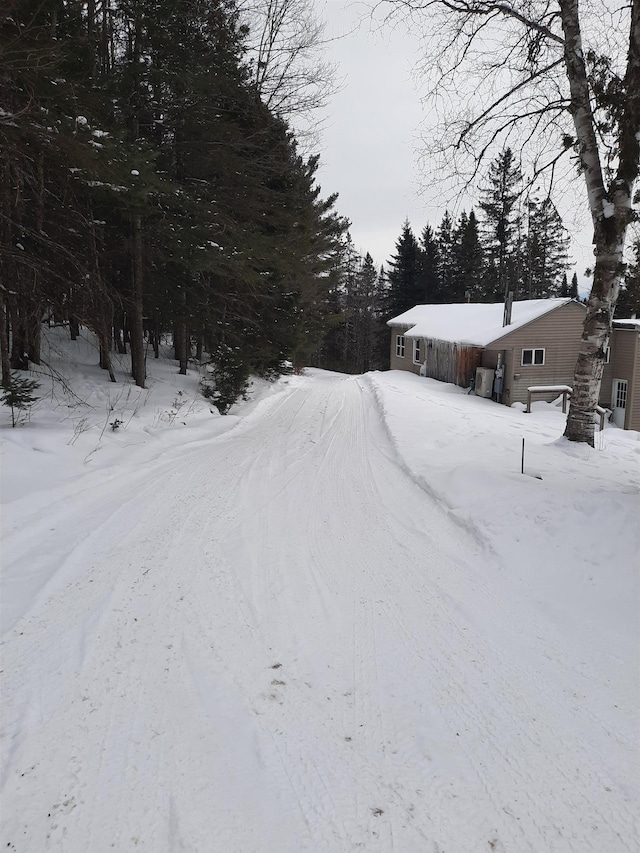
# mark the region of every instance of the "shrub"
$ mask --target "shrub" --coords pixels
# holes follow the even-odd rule
[[[33,393],[39,386],[36,381],[24,378],[18,373],[12,373],[8,387],[3,388],[0,396],[1,402],[11,408],[12,427],[16,426],[20,419],[20,413],[28,410],[33,403],[38,399]]]
[[[250,367],[243,357],[240,348],[235,348],[225,345],[220,345],[214,354],[211,368],[208,377],[201,379],[201,392],[204,397],[211,400],[221,414],[226,414],[232,405],[240,398],[244,398],[247,390]]]

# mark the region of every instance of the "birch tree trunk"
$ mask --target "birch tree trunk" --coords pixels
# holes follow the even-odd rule
[[[619,123],[619,155],[617,173],[607,192],[600,158],[581,37],[578,0],[559,0],[564,38],[564,57],[571,98],[571,109],[587,191],[594,232],[593,238],[595,259],[594,275],[574,378],[574,389],[564,436],[570,440],[594,444],[595,423],[594,416],[600,391],[606,349],[611,334],[613,314],[624,272],[623,254],[627,229],[633,217],[632,200],[634,185],[638,176],[640,153],[640,0],[632,0],[629,48],[624,85],[626,96],[622,105],[623,115]]]

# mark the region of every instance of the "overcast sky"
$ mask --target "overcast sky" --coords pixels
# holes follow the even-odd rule
[[[457,215],[474,204],[472,199],[464,197],[452,202],[453,192],[445,197],[428,189],[428,178],[418,170],[419,128],[429,118],[422,110],[419,92],[412,72],[420,53],[418,40],[399,27],[394,30],[381,29],[368,20],[364,3],[346,3],[341,0],[317,0],[319,13],[327,22],[326,35],[335,39],[326,46],[327,58],[338,66],[337,76],[343,87],[332,99],[322,134],[320,151],[322,163],[318,178],[324,195],[339,192],[338,211],[352,221],[351,233],[356,247],[361,253],[370,252],[377,266],[388,261],[407,216],[417,237],[426,223],[438,226],[447,206]],[[582,290],[587,283],[582,274],[592,260],[588,224],[582,219],[580,228],[572,233],[572,253]],[[556,200],[566,226],[571,232],[577,209],[582,214],[583,205],[574,199],[563,210],[561,200]]]

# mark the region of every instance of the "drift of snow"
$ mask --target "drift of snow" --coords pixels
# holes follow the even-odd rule
[[[560,408],[536,402],[530,415],[464,393],[461,389],[397,371],[349,377],[312,370],[271,384],[255,380],[250,399],[222,418],[198,395],[197,374],[178,376],[174,362],[148,360],[149,390],[107,382],[89,340],[65,341],[55,333],[47,361],[62,379],[44,384],[30,423],[13,430],[3,421],[3,750],[1,846],[20,853],[110,851],[261,853],[359,851],[378,853],[540,853],[637,851],[639,663],[640,435],[607,425],[596,450],[564,441]],[[522,437],[526,448],[525,475],[520,474]]]

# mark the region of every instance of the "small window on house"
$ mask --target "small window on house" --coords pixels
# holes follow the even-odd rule
[[[615,385],[614,390],[614,402],[615,408],[626,409],[627,395],[628,384],[626,380],[618,380],[614,380]]]
[[[403,335],[396,335],[396,356],[399,357],[404,358],[405,354],[405,339]]]
[[[421,344],[419,340],[413,340],[413,361],[416,365],[421,363]]]
[[[609,364],[610,362],[611,351],[609,346],[604,347],[604,364]]]
[[[521,366],[544,365],[545,361],[545,348],[531,348],[529,349],[523,349],[522,353]]]

